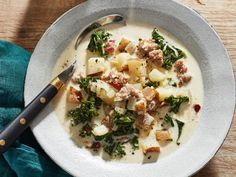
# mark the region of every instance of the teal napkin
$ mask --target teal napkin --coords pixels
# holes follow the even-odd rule
[[[22,48],[5,41],[0,40],[0,131],[10,121],[21,111],[24,106],[23,93],[24,84],[24,80],[29,59],[31,54]],[[53,177],[70,177],[70,175],[64,171],[59,167],[46,155],[38,144],[33,135],[30,129],[28,128],[14,145],[0,157],[0,176],[3,177]]]

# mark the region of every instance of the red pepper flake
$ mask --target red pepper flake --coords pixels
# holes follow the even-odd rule
[[[123,84],[117,83],[110,83],[115,89],[120,90],[123,86]]]
[[[115,40],[109,40],[106,44],[105,48],[105,52],[110,55],[111,54],[114,52],[115,46]]]
[[[201,107],[199,104],[195,104],[194,107],[195,112],[198,113],[200,111]]]
[[[92,149],[99,149],[101,146],[100,142],[93,142],[91,146]]]

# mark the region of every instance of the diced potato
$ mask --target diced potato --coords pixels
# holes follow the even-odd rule
[[[101,57],[93,57],[88,60],[87,74],[90,75],[91,75],[95,74],[100,73],[105,71],[104,63],[105,65],[105,59]]]
[[[82,95],[80,91],[71,86],[70,86],[68,94],[68,98],[67,96],[69,102],[72,103],[80,103],[81,99],[82,99]]]
[[[135,84],[131,84],[135,89],[142,90],[143,88],[142,84],[141,83],[137,83]]]
[[[170,96],[173,95],[173,90],[166,88],[157,88],[156,90],[158,94],[159,98],[159,101],[164,101],[165,98]]]
[[[129,73],[130,75],[132,80],[137,80],[137,77],[139,77],[139,78],[143,76],[146,76],[146,62],[145,60],[137,59],[130,59],[129,61],[128,59],[127,65],[128,63]]]
[[[108,129],[105,125],[98,125],[100,126],[95,126],[97,127],[93,128],[92,133],[96,136],[101,136],[106,134],[106,132],[107,134],[109,130]]]
[[[117,48],[120,52],[124,51],[126,47],[131,41],[125,38],[122,38]]]
[[[149,79],[154,82],[156,81],[157,82],[165,79],[165,75],[161,72],[156,69],[153,69],[149,74]]]
[[[147,113],[145,113],[144,118],[144,125],[152,125],[153,121],[154,121],[154,117]]]
[[[127,46],[125,48],[125,52],[126,50],[129,54],[133,54],[135,52],[136,46],[133,42],[129,42]]]
[[[144,154],[151,153],[160,153],[160,147],[158,146],[154,146],[156,147],[149,147],[143,148],[143,152]]]
[[[116,92],[115,91],[112,87],[112,86],[105,82],[101,80],[97,80],[97,82],[93,82],[90,87],[90,89],[93,93],[94,91],[98,97],[102,99],[105,103],[110,104],[112,104],[113,103]]]
[[[172,139],[170,134],[169,131],[165,130],[159,130],[161,131],[157,131],[155,135],[156,135],[156,140],[159,141],[167,141]]]
[[[137,102],[137,98],[133,97],[131,97],[131,99],[130,97],[128,101],[127,108],[129,110],[135,110],[135,103]]]
[[[136,102],[135,105],[135,110],[138,111],[144,111],[146,107],[146,102],[144,100],[140,100]]]
[[[150,101],[155,98],[156,94],[156,90],[154,88],[150,87],[145,87],[143,90],[143,94],[146,100]]]
[[[115,58],[111,61],[111,64],[115,67],[116,67],[117,70],[120,71],[124,70],[127,66],[127,61],[132,58],[131,57],[128,53],[120,53],[118,54],[117,54]]]

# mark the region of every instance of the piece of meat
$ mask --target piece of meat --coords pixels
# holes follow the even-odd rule
[[[146,40],[145,38],[144,40],[142,40],[138,43],[137,48],[137,54],[140,58],[144,58],[147,57],[148,53],[154,50],[156,50],[158,45],[156,44],[154,40],[150,39]]]
[[[187,68],[184,64],[183,61],[177,61],[174,66],[174,71],[180,74],[183,74],[187,72]]]
[[[150,100],[152,101],[147,102],[147,111],[150,112],[155,111],[158,107],[160,105],[159,100],[155,98],[156,99]]]
[[[136,53],[138,57],[144,59],[153,61],[155,63],[160,66],[161,65],[163,64],[163,54],[162,50],[156,48],[159,46],[156,44],[154,40],[150,39],[146,40],[145,38],[145,40],[141,40],[137,46],[137,51]]]
[[[139,98],[143,98],[143,95],[141,91],[137,89],[135,89],[132,85],[128,84],[125,84],[120,90],[120,91],[116,93],[114,100],[115,101],[120,101],[127,100],[131,97],[134,96],[132,97]]]
[[[191,80],[192,78],[192,76],[188,75],[177,75],[177,77],[179,80],[178,86],[181,87],[188,84]]]
[[[161,66],[163,63],[164,57],[163,59],[163,54],[162,50],[159,49],[151,51],[148,53],[149,59],[156,63],[157,65]]]
[[[68,96],[68,101],[72,103],[80,103],[80,102],[82,99],[82,93],[78,90],[71,86],[70,85]]]
[[[107,54],[110,55],[114,52],[115,48],[115,40],[108,40],[106,44],[105,49],[104,49]]]
[[[123,74],[119,72],[112,71],[112,73],[111,71],[108,75],[104,75],[100,78],[103,80],[113,86],[115,89],[120,90],[123,86],[123,85],[127,83],[127,79],[125,79]]]

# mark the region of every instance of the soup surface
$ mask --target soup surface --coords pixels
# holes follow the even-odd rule
[[[60,92],[52,102],[59,120],[64,128],[71,136],[74,142],[80,146],[79,148],[85,148],[95,155],[99,155],[106,160],[110,160],[135,163],[142,162],[153,162],[175,151],[188,141],[192,134],[198,122],[203,101],[203,86],[201,73],[198,64],[187,48],[182,45],[175,37],[158,27],[150,25],[128,21],[127,26],[117,25],[106,26],[103,30],[97,30],[87,36],[80,44],[76,51],[74,47],[77,38],[72,40],[68,46],[61,55],[56,65],[52,76],[56,76],[75,60],[77,61],[77,68],[72,78],[64,88]]]

